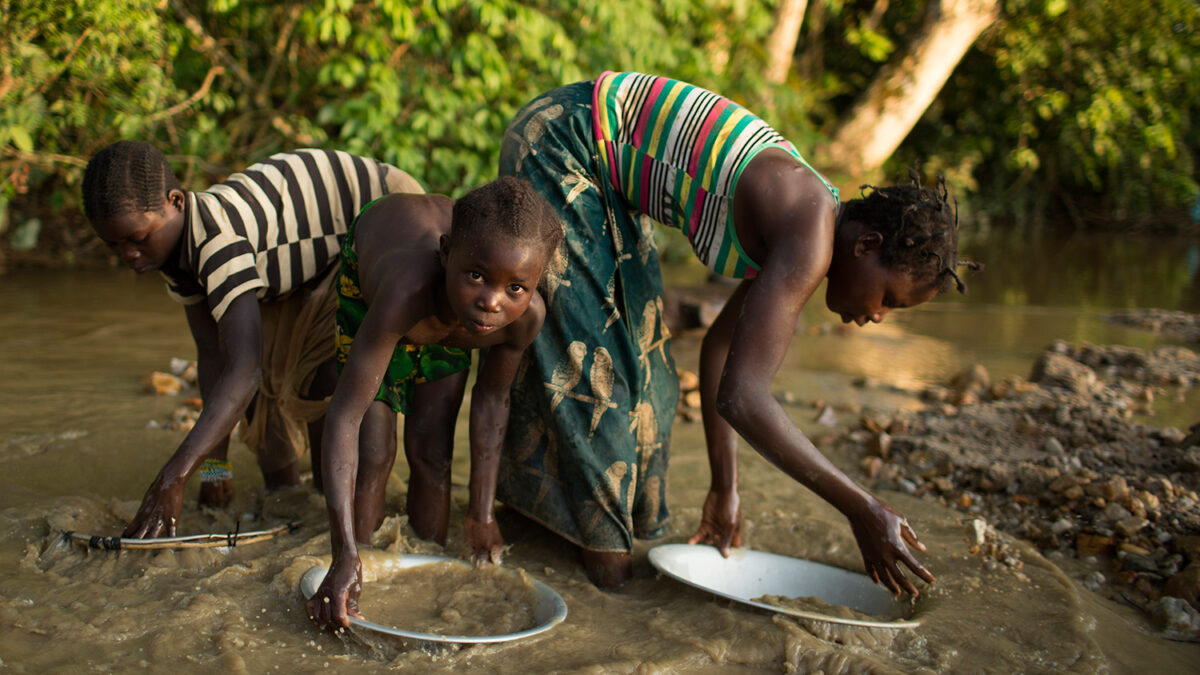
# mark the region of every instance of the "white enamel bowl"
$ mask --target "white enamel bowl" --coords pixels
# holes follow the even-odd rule
[[[567,614],[567,608],[564,600],[555,590],[538,580],[530,579],[535,591],[536,605],[534,610],[535,626],[515,633],[478,636],[443,635],[407,630],[402,627],[387,626],[362,618],[351,617],[350,622],[352,626],[381,634],[433,643],[493,643],[523,639],[546,631],[564,620]],[[470,566],[467,562],[454,558],[441,556],[408,554],[398,556],[387,561],[386,569],[401,569],[436,563],[449,563]],[[305,573],[300,582],[300,591],[306,599],[311,598],[326,575],[326,567],[314,566]]]
[[[815,596],[829,604],[845,606],[862,613],[878,616],[904,616],[906,608],[866,575],[807,560],[741,548],[731,549],[730,558],[724,558],[715,547],[702,545],[667,544],[652,548],[648,554],[650,562],[659,572],[681,582],[731,600],[775,612],[816,620],[860,627],[893,629],[917,627],[920,622],[908,619],[872,621],[837,617],[810,611],[780,607],[753,600],[766,594],[794,598]]]

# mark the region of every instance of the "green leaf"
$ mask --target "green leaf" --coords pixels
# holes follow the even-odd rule
[[[25,252],[32,250],[36,247],[41,229],[41,221],[35,218],[31,218],[16,226],[9,240],[10,246],[13,250]]]
[[[34,147],[32,138],[28,130],[22,126],[11,126],[9,132],[12,143],[20,150],[24,152],[33,152]]]

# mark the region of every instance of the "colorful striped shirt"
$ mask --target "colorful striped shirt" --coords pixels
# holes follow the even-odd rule
[[[613,186],[633,207],[662,224],[680,229],[688,238],[700,260],[713,271],[732,278],[753,278],[761,267],[742,251],[734,225],[733,196],[738,177],[752,158],[766,148],[781,148],[818,176],[838,202],[838,191],[803,159],[794,146],[771,127],[743,107],[710,91],[676,80],[644,74],[604,72],[596,81],[593,96],[593,126],[601,167]]]
[[[340,239],[363,205],[389,192],[389,182],[400,186],[400,176],[419,191],[419,186],[403,171],[379,161],[330,150],[306,149],[276,154],[201,192],[188,192],[185,209],[184,234],[178,262],[162,269],[170,297],[185,304],[207,303],[212,316],[218,323],[233,299],[252,291],[260,301],[278,298],[320,276],[338,260]]]

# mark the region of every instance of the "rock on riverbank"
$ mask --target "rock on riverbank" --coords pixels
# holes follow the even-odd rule
[[[968,536],[990,565],[1006,565],[1019,574],[1019,554],[999,544],[994,529],[1025,538],[1051,558],[1076,557],[1084,586],[1143,609],[1169,636],[1200,640],[1200,416],[1190,432],[1146,426],[1130,418],[1149,407],[1155,396],[1200,384],[1200,356],[1184,348],[1165,348],[1149,351],[1120,346],[1071,345],[1059,341],[1045,350],[1034,364],[1028,380],[1012,377],[994,383],[979,365],[960,374],[946,385],[923,392],[930,405],[921,412],[865,413],[856,426],[832,441],[861,454],[865,484],[872,487],[898,490],[936,500],[965,512]]]

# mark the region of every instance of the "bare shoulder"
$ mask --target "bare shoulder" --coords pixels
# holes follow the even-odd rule
[[[358,216],[355,224],[356,238],[370,238],[372,243],[394,241],[398,243],[434,233],[440,235],[449,231],[453,200],[444,195],[432,194],[394,193],[380,198]]]
[[[506,336],[505,343],[517,349],[523,350],[531,344],[541,330],[546,314],[546,308],[542,297],[539,292],[535,291],[529,305],[524,313],[516,320],[506,328]]]
[[[742,173],[735,188],[735,206],[745,210],[746,216],[767,226],[779,224],[798,225],[809,223],[818,224],[827,219],[831,224],[836,201],[822,180],[809,168],[782,150],[771,148],[764,151],[751,160]]]
[[[735,188],[734,211],[735,226],[741,246],[751,258],[763,263],[774,253],[821,255],[832,252],[836,201],[822,180],[810,169],[782,150],[772,148],[762,152],[751,161],[742,173]]]
[[[443,273],[437,251],[440,237],[449,231],[452,200],[441,195],[393,194],[385,197],[359,216],[355,224],[354,246],[358,259],[359,287],[368,306],[378,313],[389,314],[396,312],[407,313],[429,297],[433,286]]]

